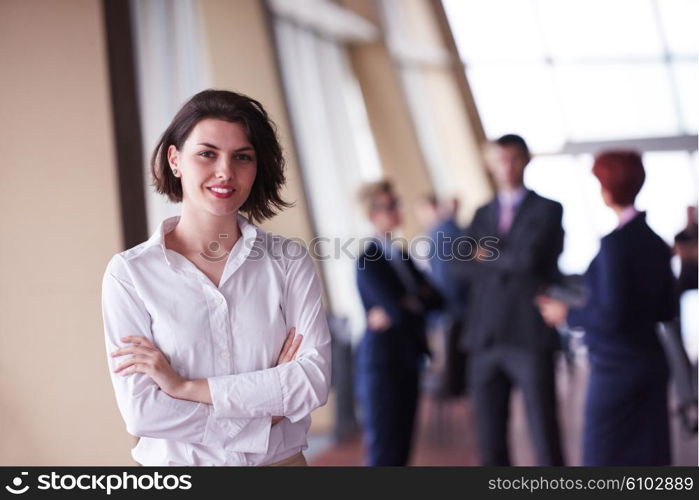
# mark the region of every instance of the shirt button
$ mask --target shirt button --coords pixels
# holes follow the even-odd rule
[[[225,359],[229,358],[229,353],[227,352],[223,352],[221,355],[221,357]]]

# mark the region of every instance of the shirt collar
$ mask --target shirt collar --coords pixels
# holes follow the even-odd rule
[[[157,247],[159,248],[168,265],[172,266],[172,262],[168,259],[166,249],[164,242],[166,234],[172,231],[180,220],[180,216],[174,216],[163,220],[159,225],[155,231],[145,243],[146,248]]]
[[[619,223],[617,227],[618,229],[624,226],[633,219],[640,213],[634,206],[629,206],[622,211],[619,215]]]
[[[257,226],[251,223],[248,219],[238,213],[236,216],[241,235],[239,239],[235,244],[227,258],[226,267],[220,281],[220,285],[243,263],[250,253],[258,236]],[[181,216],[174,216],[163,220],[156,230],[146,242],[146,247],[159,247],[168,265],[173,266],[173,262],[168,259],[165,244],[165,235],[172,231],[180,220]]]
[[[501,205],[518,206],[522,202],[528,191],[524,186],[520,186],[520,187],[513,191],[499,191],[497,197],[498,197],[498,201]]]
[[[165,235],[172,231],[176,226],[181,218],[181,216],[174,216],[163,220],[155,231],[146,242],[147,247],[158,245],[165,248],[164,243]],[[257,236],[257,227],[248,221],[248,219],[238,213],[236,216],[242,237],[246,240]]]
[[[161,246],[164,250],[164,238],[166,234],[172,231],[179,221],[180,216],[174,216],[163,220],[155,231],[146,242],[146,247],[157,246]]]

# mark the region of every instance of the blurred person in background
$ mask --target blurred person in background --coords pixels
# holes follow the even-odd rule
[[[374,236],[369,239],[357,261],[357,284],[360,296],[367,315],[367,328],[356,352],[356,394],[362,412],[361,419],[368,453],[367,464],[374,466],[402,466],[408,463],[411,449],[417,407],[420,371],[428,351],[425,332],[427,310],[437,309],[442,306],[441,296],[416,267],[407,253],[392,241],[392,235],[402,223],[399,201],[390,182],[380,181],[363,186],[360,192],[360,200],[366,214],[374,229]]]
[[[468,353],[469,394],[473,403],[481,464],[491,466],[510,466],[508,435],[510,398],[513,387],[519,388],[522,393],[537,464],[544,466],[563,465],[558,423],[555,387],[555,362],[560,343],[558,332],[545,323],[535,303],[536,296],[562,279],[556,262],[563,249],[562,206],[558,203],[540,196],[524,186],[524,171],[531,158],[527,143],[519,135],[509,134],[488,143],[485,148],[486,163],[497,187],[497,194],[493,200],[477,210],[466,234],[477,245],[472,260],[460,258],[453,261],[452,272],[471,282],[462,346]],[[482,238],[491,239],[486,246]]]
[[[680,269],[677,284],[678,297],[680,301],[680,312],[681,320],[677,322],[677,327],[682,344],[676,351],[681,358],[681,362],[675,361],[673,365],[676,390],[678,401],[678,410],[685,428],[691,433],[696,433],[698,425],[697,410],[697,352],[693,348],[696,344],[696,328],[693,328],[693,319],[697,317],[697,291],[699,278],[698,247],[698,238],[699,234],[697,206],[689,206],[687,210],[687,220],[686,227],[674,237],[673,253],[679,257],[680,263]],[[685,368],[681,373],[678,369],[678,364],[680,369]]]
[[[584,307],[571,308],[564,302],[543,295],[538,301],[542,314],[551,326],[566,322],[571,327],[583,327],[588,350],[590,371],[584,414],[583,445],[583,465],[594,466],[631,465],[667,465],[671,464],[668,401],[669,366],[657,333],[658,322],[673,320],[677,314],[675,282],[670,263],[671,251],[667,244],[647,225],[645,213],[635,210],[634,201],[645,180],[645,172],[639,153],[627,151],[601,153],[595,160],[592,171],[600,182],[602,199],[618,216],[618,227],[602,239],[599,251],[584,275],[589,297]]]
[[[685,228],[675,236],[674,243],[674,252],[680,257],[680,272],[678,280],[678,289],[679,295],[688,290],[697,289],[699,277],[698,252],[698,237],[697,206],[692,206],[687,208],[687,223]]]
[[[322,289],[312,261],[304,247],[262,230],[250,221],[267,219],[288,205],[279,195],[285,181],[283,155],[271,121],[260,103],[246,96],[224,90],[205,90],[192,97],[178,112],[156,146],[151,163],[155,190],[182,204],[182,215],[165,219],[149,240],[112,257],[103,276],[102,294],[105,343],[116,400],[128,432],[140,438],[131,455],[142,466],[307,465],[301,450],[306,448],[311,411],[327,402],[330,380],[330,337],[322,302]]]
[[[450,261],[453,257],[449,252],[452,242],[461,236],[464,230],[456,221],[459,203],[457,198],[450,198],[440,203],[434,195],[425,195],[417,200],[415,207],[416,216],[424,231],[429,247],[426,273],[428,273],[430,280],[439,291],[445,300],[444,310],[438,312],[440,329],[444,336],[444,361],[437,390],[439,397],[457,397],[464,394],[466,385],[466,357],[460,346],[460,338],[462,333],[468,294],[467,282],[449,273]]]

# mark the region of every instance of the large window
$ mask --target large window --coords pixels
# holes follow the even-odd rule
[[[325,0],[270,0],[268,4],[272,10],[274,30],[284,86],[304,181],[318,242],[311,249],[322,265],[333,313],[348,319],[351,333],[358,337],[364,326],[364,315],[356,288],[354,256],[358,245],[350,245],[349,252],[340,251],[344,245],[368,233],[369,229],[357,210],[356,195],[361,183],[381,178],[382,171],[360,88],[352,70],[345,46],[347,42],[360,43],[376,36],[375,28],[361,18],[333,3]]]
[[[592,155],[606,148],[631,147],[643,151],[648,180],[638,200],[639,207],[648,211],[649,224],[668,241],[685,226],[685,206],[697,204],[697,164],[696,160],[697,98],[699,79],[694,21],[699,14],[699,3],[688,0],[442,0],[487,134],[490,138],[512,132],[523,135],[537,155],[527,170],[526,181],[534,190],[564,203],[567,238],[561,266],[565,272],[583,272],[597,248],[599,237],[614,226],[614,218],[602,204],[597,183],[590,173]]]

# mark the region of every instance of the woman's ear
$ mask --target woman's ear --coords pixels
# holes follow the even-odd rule
[[[167,152],[168,160],[169,165],[176,177],[180,175],[178,175],[179,165],[179,152],[174,145],[170,145]]]
[[[611,197],[611,192],[607,189],[603,187],[600,187],[601,192],[601,196],[604,202],[608,207],[612,207],[614,205],[612,195]]]

